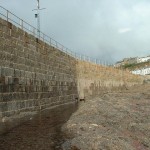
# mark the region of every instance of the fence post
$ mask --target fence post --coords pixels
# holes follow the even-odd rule
[[[49,40],[51,46],[51,37]]]
[[[44,41],[44,33],[43,35],[43,43]]]
[[[68,49],[66,47],[66,55],[68,55]]]
[[[23,31],[23,20],[21,18],[20,22],[21,28]]]
[[[31,27],[29,25],[29,30],[31,33]]]
[[[62,52],[64,47],[62,44]]]
[[[33,28],[33,36],[35,36],[35,28]]]
[[[9,20],[9,11],[7,9],[7,23]]]
[[[77,59],[77,56],[75,51],[74,54],[75,59]]]
[[[58,48],[58,45],[56,41],[55,40],[56,48]]]

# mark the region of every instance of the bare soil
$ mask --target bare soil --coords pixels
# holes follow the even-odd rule
[[[86,99],[86,101],[79,102],[79,104],[67,105],[43,112],[39,113],[36,117],[17,127],[7,133],[0,136],[0,150],[150,150],[150,84],[144,84],[146,85],[131,87],[133,88],[122,90],[117,92],[113,92],[105,93],[96,98]],[[74,113],[72,112],[77,111]]]
[[[116,92],[105,93],[98,97],[93,99],[88,99],[84,102],[80,102],[79,108],[71,117],[68,122],[64,124],[62,128],[63,132],[71,136],[62,145],[63,150],[150,150],[150,85],[146,84],[141,86],[135,86],[131,88],[122,91]]]
[[[19,126],[2,135],[0,135],[0,150],[61,150],[61,146],[65,139],[66,138],[63,138],[68,136],[61,132],[61,127],[69,118],[73,112],[77,109],[77,105],[75,104],[67,104],[48,110],[46,110],[40,113],[34,118],[30,118],[30,120]]]

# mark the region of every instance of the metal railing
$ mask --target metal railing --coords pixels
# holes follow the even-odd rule
[[[13,24],[17,27],[18,27],[30,34],[33,35],[33,36],[38,38],[42,41],[60,50],[61,51],[62,51],[71,56],[79,60],[91,62],[96,64],[100,64],[106,66],[110,65],[107,61],[96,59],[88,56],[82,55],[72,51],[52,38],[40,31],[40,34],[37,34],[37,28],[36,28],[25,21],[14,14],[8,10],[1,6],[0,7],[0,17],[5,20],[12,23]]]

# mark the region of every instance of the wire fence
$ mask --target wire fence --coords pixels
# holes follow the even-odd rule
[[[0,7],[0,14],[1,18],[9,22],[10,22],[15,25],[15,26],[20,28],[30,34],[37,38],[38,38],[42,41],[60,50],[61,51],[62,51],[71,56],[79,60],[91,62],[93,63],[102,65],[107,66],[113,66],[106,61],[94,58],[84,55],[82,55],[73,51],[72,51],[57,41],[40,31],[40,33],[39,34],[38,29],[28,23],[14,14],[8,10],[1,6]]]

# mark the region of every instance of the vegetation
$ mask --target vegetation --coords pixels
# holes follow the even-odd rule
[[[140,69],[145,67],[150,66],[150,62],[144,62],[140,63],[126,64],[121,66],[122,69],[126,69],[131,70]]]

